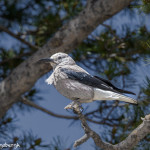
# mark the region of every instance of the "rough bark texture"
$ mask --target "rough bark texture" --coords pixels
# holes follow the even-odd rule
[[[75,18],[71,20],[66,24],[57,32],[56,33],[53,38],[52,38],[41,48],[28,59],[21,64],[16,68],[13,71],[5,80],[0,83],[0,118],[3,116],[12,105],[13,104],[18,101],[20,96],[26,92],[31,89],[34,84],[40,77],[51,69],[49,66],[35,63],[38,60],[42,58],[47,57],[57,52],[63,52],[68,53],[70,52],[90,34],[96,27],[107,19],[111,17],[124,8],[129,5],[132,0],[89,0],[84,10]]]
[[[139,141],[143,139],[146,135],[150,134],[150,115],[144,116],[146,117],[142,119],[143,121],[143,123],[139,125],[136,129],[132,131],[128,137],[123,141],[118,144],[114,145],[110,144],[111,143],[107,143],[103,141],[102,141],[101,137],[89,127],[86,121],[85,117],[81,112],[79,107],[77,103],[74,108],[74,111],[77,115],[78,113],[79,118],[81,121],[83,129],[84,129],[85,135],[76,141],[75,140],[74,147],[76,147],[87,141],[90,137],[93,139],[95,144],[99,147],[105,150],[128,150],[133,149],[134,145],[135,147]]]

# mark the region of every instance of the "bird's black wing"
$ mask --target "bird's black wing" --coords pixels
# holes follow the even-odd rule
[[[115,87],[110,83],[105,82],[91,75],[84,72],[77,72],[73,70],[64,68],[61,68],[61,71],[67,75],[69,79],[75,80],[83,84],[97,88],[108,91],[112,91],[120,94],[122,93],[120,92],[113,88]]]
[[[104,82],[108,85],[112,87],[114,87],[112,88],[122,93],[124,93],[136,95],[136,94],[130,91],[120,89],[114,86],[110,81],[97,76],[93,76],[96,78],[103,81]]]

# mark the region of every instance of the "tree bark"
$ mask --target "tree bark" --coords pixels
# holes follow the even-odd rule
[[[54,37],[49,40],[45,45],[36,52],[29,58],[12,71],[12,73],[4,80],[0,83],[0,118],[5,115],[5,114],[9,108],[11,108],[12,104],[13,104],[18,101],[20,96],[31,89],[34,84],[42,75],[51,70],[51,67],[46,65],[34,63],[38,60],[45,57],[50,56],[55,53],[59,52],[63,52],[68,53],[70,52],[80,44],[97,26],[117,13],[129,5],[132,0],[88,0],[86,6],[80,14],[75,18],[71,20],[62,27],[59,31],[55,33]]]

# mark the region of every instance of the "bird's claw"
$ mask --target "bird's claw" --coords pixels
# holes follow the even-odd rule
[[[69,104],[63,109],[69,110],[67,109],[71,109],[76,110],[76,108],[80,108],[79,109],[82,113],[84,109],[82,108],[84,107],[82,107],[80,102],[73,102]]]
[[[71,104],[72,103],[69,104],[65,107],[63,108],[67,110],[69,109],[73,109],[73,108]]]

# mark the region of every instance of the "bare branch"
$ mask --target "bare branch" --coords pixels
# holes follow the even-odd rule
[[[22,54],[20,54],[11,58],[5,59],[2,61],[0,61],[0,65],[2,65],[9,62],[10,62],[11,64],[12,60],[16,59],[20,59],[25,56],[29,56],[29,55],[33,54],[32,50],[31,52],[27,52]]]
[[[76,147],[87,141],[90,137],[89,135],[85,134],[84,136],[77,140],[75,142],[73,146]]]
[[[40,106],[36,104],[24,97],[23,97],[19,99],[21,100],[20,101],[25,104],[41,111],[51,116],[59,118],[68,119],[72,119],[77,120],[80,118],[77,116],[70,116],[57,114]],[[84,115],[86,115],[86,117],[85,117],[87,121],[97,124],[104,124],[110,126],[114,126],[114,124],[112,124],[102,121],[96,121],[92,119],[88,118],[89,113],[88,115],[88,113]]]
[[[30,43],[21,38],[17,35],[12,32],[3,26],[0,25],[0,30],[4,32],[5,32],[18,40],[27,45],[31,48],[34,49],[38,49],[38,47],[34,45],[33,45]]]
[[[80,120],[82,124],[83,130],[84,128],[85,135],[81,138],[79,140],[75,141],[74,147],[76,147],[88,140],[91,137],[94,141],[97,146],[105,150],[129,150],[131,149],[138,144],[139,141],[143,139],[146,135],[150,134],[150,114],[146,116],[144,117],[146,118],[142,118],[143,122],[143,123],[138,126],[135,130],[131,132],[129,136],[123,141],[118,144],[114,145],[111,144],[106,142],[102,141],[101,137],[95,132],[92,130],[91,130],[86,121],[85,117],[81,112],[78,104],[76,104],[75,108],[74,106],[74,111],[77,115],[78,114]]]
[[[47,113],[48,115],[53,116],[58,118],[71,119],[77,120],[79,118],[76,116],[72,116],[62,115],[54,113],[53,112],[42,107],[36,104],[24,97],[23,97],[19,100],[22,102],[27,105],[35,108],[42,111],[43,112]]]
[[[116,105],[113,105],[106,117],[105,119],[104,117],[104,121],[107,120],[115,108],[118,106],[119,102],[120,101],[116,101],[115,104]]]

